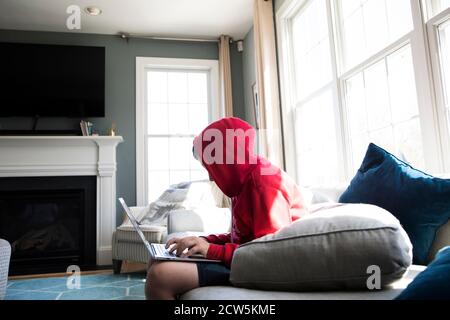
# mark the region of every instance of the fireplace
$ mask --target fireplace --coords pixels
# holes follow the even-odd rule
[[[96,266],[96,195],[97,189],[95,176],[70,176],[66,177],[32,177],[0,178],[0,237],[10,241],[12,248],[10,275],[30,274],[54,272],[65,272],[69,265],[78,265],[83,270],[88,270]]]
[[[69,211],[68,216],[75,216],[75,211],[83,217],[79,230],[85,232],[83,240],[88,241],[89,245],[95,245],[95,265],[100,266],[112,266],[112,234],[116,227],[116,173],[117,169],[116,156],[116,148],[124,139],[118,136],[0,136],[0,182],[3,186],[1,190],[5,196],[13,196],[7,191],[17,191],[20,198],[32,197],[27,188],[17,187],[13,190],[9,187],[14,185],[15,180],[26,179],[36,177],[38,182],[29,182],[37,187],[46,186],[34,195],[42,205],[32,205],[33,211],[40,210],[48,205],[58,211]],[[68,204],[75,199],[81,199],[80,186],[64,189],[68,184],[74,184],[77,179],[91,179],[89,190],[95,189],[95,197],[91,197],[89,192],[89,199],[93,199],[89,206],[95,205],[94,214],[87,216],[87,208],[82,215],[82,205]],[[85,250],[86,242],[78,245],[84,252],[85,264],[90,264],[90,250]],[[96,228],[93,241],[89,240],[92,236],[90,232],[91,228]],[[61,188],[47,188],[54,182]],[[55,180],[50,179],[47,186],[43,181],[48,178],[55,178]],[[64,228],[75,229],[73,225],[68,227],[63,224]],[[0,228],[7,228],[1,222]],[[52,231],[62,230],[61,226]],[[58,203],[53,203],[47,200],[54,200]],[[66,251],[68,258],[72,254]],[[59,212],[53,214],[59,217]]]

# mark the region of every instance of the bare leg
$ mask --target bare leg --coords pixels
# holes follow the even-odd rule
[[[180,294],[182,294],[199,286],[198,273],[196,263],[170,262],[153,262],[148,270],[145,291],[147,299],[156,300],[173,300]]]

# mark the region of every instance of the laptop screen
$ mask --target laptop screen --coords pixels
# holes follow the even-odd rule
[[[119,201],[124,209],[126,213],[134,228],[139,235],[146,246],[150,251],[151,249],[151,247],[141,230],[135,218],[132,214],[131,211],[125,202],[123,198],[119,198]]]

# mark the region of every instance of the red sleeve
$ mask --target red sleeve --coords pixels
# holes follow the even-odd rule
[[[207,236],[201,237],[207,240],[210,244],[207,254],[206,258],[214,260],[220,260],[228,267],[230,267],[231,263],[232,256],[235,249],[238,245],[232,244],[231,241],[231,233],[226,233],[224,234],[214,234]]]
[[[233,255],[234,251],[236,250],[239,245],[231,243],[227,243],[223,245],[214,244],[210,244],[207,254],[207,258],[209,259],[218,260],[222,261],[228,268],[230,268]]]
[[[231,235],[230,233],[227,233],[223,234],[215,234],[203,237],[204,238],[210,243],[215,244],[223,244],[231,242]]]
[[[231,241],[231,233],[226,233],[228,234],[224,234],[210,235],[204,238],[210,243],[206,258],[214,260],[221,260],[227,267],[231,267],[231,262],[234,251],[239,245],[230,243]]]

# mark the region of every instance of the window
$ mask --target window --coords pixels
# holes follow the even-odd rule
[[[330,84],[332,80],[331,58],[330,53],[328,27],[327,27],[326,4],[324,0],[312,1],[292,21],[293,38],[297,40],[293,42],[295,56],[298,57],[295,61],[295,65],[297,80],[297,90],[299,99],[304,99],[325,85]]]
[[[381,60],[369,66],[345,81],[347,120],[349,127],[349,141],[352,152],[351,167],[355,172],[361,163],[368,144],[372,142],[394,152],[401,158],[423,168],[424,162],[420,125],[413,66],[410,46],[406,45],[400,49],[386,56]]]
[[[450,1],[445,1],[427,1],[428,7],[428,19],[426,24],[430,46],[432,53],[431,58],[433,67],[434,83],[436,88],[437,114],[441,121],[441,125],[444,129],[443,136],[445,137],[450,134]],[[443,141],[443,148],[446,166],[446,170],[450,172],[450,142]]]
[[[293,37],[298,40],[293,42],[294,55],[299,58],[294,61],[297,88],[295,111],[297,152],[297,166],[301,172],[299,174],[302,178],[302,182],[306,184],[325,184],[336,178],[337,170],[336,145],[334,137],[336,133],[333,114],[332,77],[332,72],[329,35],[327,21],[326,0],[318,0],[309,2],[292,21],[292,27]]]
[[[286,0],[277,13],[277,23],[279,47],[285,141],[289,141],[289,137],[294,137],[296,150],[295,156],[287,157],[287,168],[295,174],[300,184],[307,185],[331,184],[348,181],[359,167],[370,142],[376,143],[419,169],[440,173],[450,170],[450,160],[445,155],[450,135],[443,133],[445,128],[450,128],[450,122],[441,123],[435,97],[440,93],[445,97],[446,119],[450,119],[449,99],[450,63],[450,22],[442,18],[450,4],[450,0],[422,2],[427,11],[434,15],[436,47],[440,54],[435,67],[431,64],[433,48],[429,46],[427,39],[427,29],[420,0]],[[441,87],[435,86],[431,75],[440,74]]]
[[[215,85],[214,79],[217,75],[216,61],[163,59],[151,58],[138,58],[137,69],[137,84],[138,88],[137,111],[137,131],[138,193],[139,203],[146,204],[156,199],[168,186],[181,182],[207,179],[208,175],[205,169],[193,158],[192,151],[193,138],[198,134],[213,120],[217,119],[219,113],[214,99]]]
[[[426,14],[425,16],[426,20],[429,20],[436,16],[446,9],[450,7],[450,0],[426,0],[422,1],[424,9],[424,11]]]
[[[356,65],[407,33],[413,28],[410,4],[409,0],[342,0],[337,2],[338,7],[340,27],[342,35],[342,39],[344,62],[346,69]]]
[[[442,75],[443,89],[445,102],[445,106],[448,112],[450,112],[450,51],[450,19],[438,26],[438,31],[439,35],[440,53],[439,51],[442,67]]]

